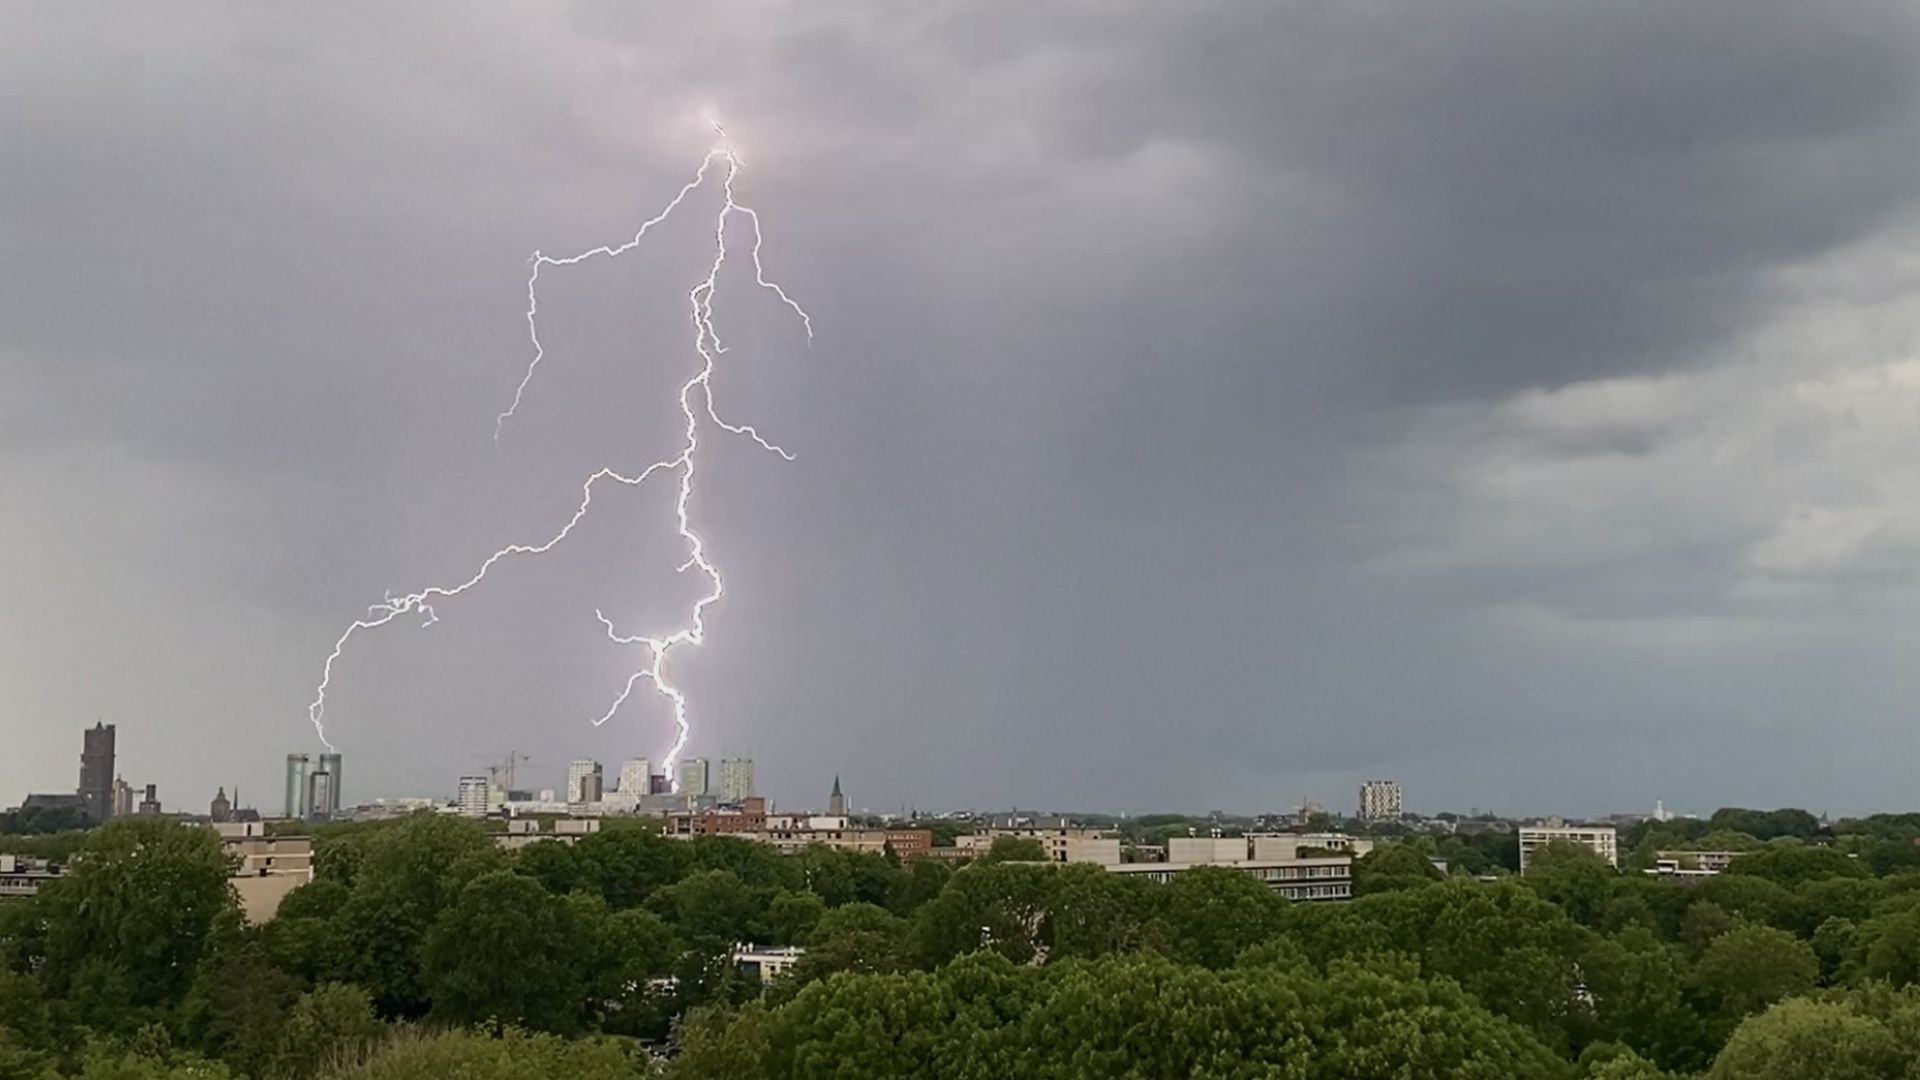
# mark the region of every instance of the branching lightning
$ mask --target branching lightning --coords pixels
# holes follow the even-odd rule
[[[604,466],[586,478],[579,504],[561,528],[541,544],[509,544],[486,558],[472,576],[453,586],[432,586],[398,597],[390,595],[346,628],[327,657],[308,715],[322,743],[332,751],[325,729],[326,696],[336,663],[355,634],[378,628],[410,612],[422,616],[422,626],[438,621],[434,603],[455,597],[479,585],[497,564],[510,557],[542,555],[562,543],[589,513],[597,485],[608,482],[635,488],[657,473],[678,473],[675,524],[688,553],[678,572],[696,569],[708,579],[708,589],[692,604],[682,625],[663,634],[622,636],[601,610],[594,613],[613,643],[644,646],[648,663],[633,673],[594,726],[602,725],[616,714],[641,679],[647,680],[670,705],[676,734],[665,757],[667,777],[677,791],[676,763],[691,733],[685,694],[666,677],[667,656],[679,645],[700,645],[706,638],[706,610],[724,596],[724,580],[689,518],[703,418],[721,430],[746,437],[789,462],[794,455],[762,436],[754,426],[723,421],[714,403],[711,382],[717,358],[726,352],[713,322],[713,300],[728,253],[726,233],[729,219],[737,214],[751,223],[753,239],[750,255],[756,284],[774,293],[798,317],[810,343],[813,335],[810,315],[781,286],[767,277],[762,260],[763,236],[758,212],[736,200],[735,184],[743,165],[719,124],[713,125],[720,142],[707,153],[696,173],[655,216],[645,221],[630,239],[616,246],[603,245],[562,259],[535,252],[527,285],[527,324],[533,355],[507,409],[496,416],[495,443],[518,409],[546,353],[538,333],[538,285],[542,267],[573,266],[596,257],[616,257],[636,248],[651,229],[663,222],[723,163],[723,202],[714,220],[714,255],[705,275],[688,293],[698,368],[679,388],[678,401],[685,421],[683,442],[677,452],[632,474]]]

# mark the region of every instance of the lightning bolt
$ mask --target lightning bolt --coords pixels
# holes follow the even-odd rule
[[[643,222],[632,238],[616,246],[604,245],[560,259],[535,251],[527,285],[527,324],[533,355],[507,409],[497,415],[494,436],[497,445],[506,422],[514,417],[546,353],[538,333],[538,286],[542,268],[572,266],[600,257],[613,258],[636,248],[721,166],[723,201],[714,221],[712,261],[688,294],[698,368],[679,388],[678,400],[685,423],[684,440],[676,453],[629,474],[608,466],[594,471],[583,484],[580,503],[559,530],[539,544],[509,544],[486,558],[471,576],[455,585],[429,587],[397,597],[390,594],[347,627],[332,646],[309,709],[309,717],[323,746],[334,749],[325,732],[326,697],[337,663],[355,634],[379,628],[407,614],[417,614],[427,626],[438,620],[434,604],[476,588],[498,564],[512,557],[542,555],[560,545],[589,513],[598,486],[606,482],[636,488],[658,473],[678,474],[675,523],[688,554],[676,571],[698,570],[708,581],[708,589],[691,605],[683,624],[662,634],[622,636],[601,610],[594,613],[613,643],[644,646],[648,663],[633,673],[608,708],[591,723],[602,726],[616,714],[643,678],[670,704],[676,734],[665,758],[667,778],[677,791],[676,763],[691,733],[686,695],[666,677],[667,657],[678,646],[704,643],[707,609],[724,596],[724,581],[690,515],[703,420],[723,431],[749,438],[762,448],[791,462],[794,455],[762,436],[754,426],[722,420],[714,403],[711,381],[718,357],[726,352],[714,323],[713,302],[727,255],[728,220],[737,214],[751,223],[753,241],[750,254],[756,285],[773,293],[798,317],[810,344],[813,337],[811,317],[780,285],[767,277],[761,256],[764,239],[758,212],[738,201],[735,186],[743,164],[718,122],[713,124],[719,143],[705,155],[698,170],[659,213]]]

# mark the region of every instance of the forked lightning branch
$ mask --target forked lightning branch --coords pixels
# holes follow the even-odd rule
[[[437,621],[436,604],[476,588],[504,561],[545,554],[560,545],[588,515],[597,491],[606,484],[635,487],[657,476],[676,482],[675,524],[687,555],[677,570],[702,574],[708,585],[678,625],[651,633],[622,634],[600,610],[594,613],[612,642],[641,649],[645,658],[593,724],[602,725],[616,714],[642,680],[649,683],[670,708],[674,738],[664,758],[668,781],[679,787],[673,770],[691,733],[686,694],[671,680],[667,662],[677,648],[705,642],[707,610],[724,596],[724,580],[690,514],[703,433],[720,432],[743,436],[788,461],[793,456],[761,435],[755,427],[722,419],[710,386],[717,359],[726,352],[715,325],[713,308],[719,277],[728,257],[728,225],[736,216],[752,226],[750,257],[756,285],[772,292],[795,314],[811,342],[812,330],[810,315],[764,272],[760,216],[735,196],[743,162],[717,123],[718,144],[707,153],[694,177],[628,240],[560,258],[535,252],[527,285],[527,325],[533,355],[508,407],[496,417],[495,441],[514,417],[546,355],[539,334],[538,290],[543,269],[569,267],[630,252],[718,172],[724,198],[714,220],[712,260],[687,294],[696,370],[679,387],[678,402],[684,422],[683,438],[676,453],[630,473],[609,465],[596,470],[583,482],[580,501],[570,517],[543,542],[510,544],[489,555],[471,576],[454,585],[430,586],[402,596],[388,596],[344,629],[326,660],[308,715],[322,743],[333,750],[325,728],[327,696],[338,663],[354,635],[380,627],[406,615],[418,615],[425,626]]]

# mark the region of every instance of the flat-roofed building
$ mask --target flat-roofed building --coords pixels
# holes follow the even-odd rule
[[[1120,844],[1117,834],[1110,830],[1063,825],[1035,825],[989,827],[973,834],[956,838],[956,846],[974,857],[984,856],[989,852],[995,839],[1003,836],[1034,840],[1040,844],[1047,861],[1059,863],[1088,863],[1105,866],[1121,864]]]
[[[268,835],[262,822],[222,822],[211,827],[220,835],[223,851],[236,862],[231,882],[239,898],[243,915],[251,923],[260,923],[272,918],[285,896],[314,878],[312,837],[301,835]]]
[[[1350,857],[1337,857],[1227,862],[1204,864],[1170,862],[1162,863],[1132,863],[1106,866],[1108,872],[1130,875],[1161,883],[1170,882],[1174,876],[1201,866],[1212,866],[1246,874],[1267,885],[1275,892],[1292,901],[1315,902],[1348,900],[1352,897],[1352,861]]]
[[[1518,829],[1519,857],[1521,873],[1525,873],[1534,854],[1552,844],[1559,843],[1579,845],[1592,850],[1610,865],[1617,867],[1617,833],[1613,826],[1534,826],[1528,825]]]
[[[49,860],[9,854],[0,854],[0,900],[36,896],[45,884],[64,876],[64,866]]]

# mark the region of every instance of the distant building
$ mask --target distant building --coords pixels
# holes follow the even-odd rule
[[[228,822],[232,816],[232,805],[222,786],[218,790],[209,807],[209,820],[215,824]]]
[[[161,804],[157,796],[157,784],[149,783],[144,786],[144,798],[138,803],[136,814],[143,816],[158,816],[162,811]]]
[[[724,759],[720,762],[720,801],[727,803],[741,803],[755,794],[754,765],[752,758]]]
[[[319,769],[327,773],[330,778],[327,785],[328,800],[319,815],[330,819],[338,814],[343,798],[343,785],[342,758],[339,753],[330,751],[319,755]]]
[[[1402,795],[1399,783],[1394,780],[1367,780],[1360,785],[1358,816],[1364,822],[1382,822],[1397,821],[1402,813]]]
[[[10,854],[0,854],[0,900],[35,896],[46,883],[64,876],[64,866],[48,860]]]
[[[987,855],[995,839],[1005,836],[1035,840],[1040,844],[1047,860],[1060,863],[1090,863],[1107,866],[1121,863],[1119,838],[1116,833],[1109,830],[1035,822],[1027,825],[992,826],[972,834],[956,838],[957,853],[973,858]]]
[[[630,759],[622,765],[618,780],[618,791],[637,797],[649,794],[651,773],[649,760],[644,758]]]
[[[490,807],[490,782],[486,776],[467,776],[459,778],[457,802],[459,813],[463,816],[477,818],[486,816]]]
[[[303,753],[291,753],[286,756],[284,787],[285,792],[283,817],[290,819],[303,819],[307,817],[309,788],[308,779],[310,760],[308,755]]]
[[[1660,850],[1656,852],[1656,867],[1663,863],[1671,863],[1675,871],[1699,871],[1709,876],[1724,872],[1735,858],[1744,853],[1723,850],[1713,851]]]
[[[763,987],[770,986],[788,971],[805,953],[805,948],[798,946],[785,946],[775,947],[744,944],[736,946],[733,955],[733,962],[742,972],[759,981]]]
[[[212,826],[220,837],[224,852],[236,862],[230,882],[239,899],[242,913],[248,922],[258,924],[272,918],[286,895],[313,879],[313,849],[311,836],[267,835],[264,824],[256,821],[223,823]]]
[[[709,795],[709,760],[700,756],[681,760],[677,774],[681,793],[696,798],[701,798]]]
[[[84,816],[89,811],[85,796],[80,794],[54,793],[29,793],[22,803],[20,809],[46,811],[61,810]]]
[[[579,801],[585,803],[598,803],[602,801],[603,795],[603,774],[597,769],[580,777]]]
[[[88,817],[97,822],[106,820],[112,816],[112,784],[115,773],[115,752],[116,726],[98,723],[83,733],[83,747],[77,792],[82,797]]]
[[[585,794],[585,779],[589,776],[600,777],[602,773],[601,764],[591,759],[577,759],[568,765],[565,801],[571,804],[589,802]]]
[[[1526,873],[1533,854],[1553,843],[1575,844],[1589,848],[1611,865],[1617,867],[1617,832],[1612,826],[1522,826],[1518,831],[1520,873]]]
[[[1171,881],[1175,875],[1192,869],[1198,865],[1215,865],[1245,873],[1270,887],[1275,892],[1292,901],[1337,901],[1350,899],[1352,895],[1352,861],[1350,857],[1334,857],[1265,861],[1224,862],[1211,864],[1185,864],[1176,862],[1115,864],[1106,866],[1108,872],[1131,875],[1162,883]]]
[[[337,805],[331,774],[323,769],[313,771],[308,776],[308,791],[306,803],[307,819],[313,821],[322,821],[329,820],[331,816],[330,807]]]
[[[839,777],[836,774],[828,803],[827,814],[831,816],[842,817],[846,815],[846,800],[841,788]]]
[[[114,780],[111,790],[112,816],[129,816],[134,813],[136,806],[133,788],[120,776]]]

